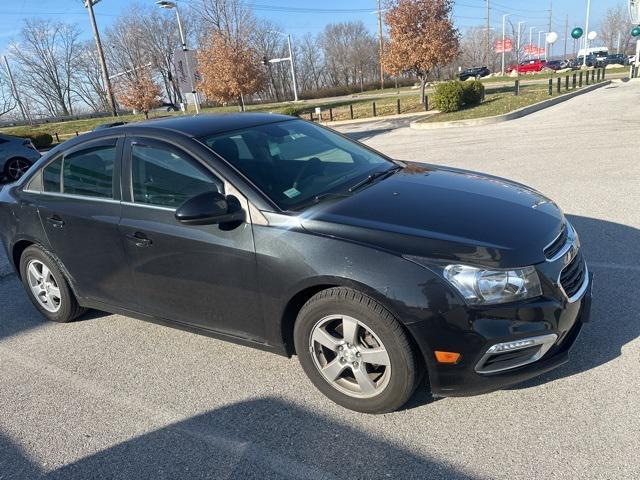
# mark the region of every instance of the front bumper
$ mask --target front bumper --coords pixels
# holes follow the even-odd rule
[[[467,396],[485,393],[520,383],[556,368],[568,361],[570,350],[577,338],[584,323],[589,321],[591,309],[593,276],[589,274],[589,284],[581,298],[572,303],[564,303],[552,298],[547,298],[500,307],[474,310],[460,308],[443,315],[435,326],[413,325],[409,327],[419,345],[427,346],[423,349],[428,370],[432,394],[436,396]],[[493,373],[478,373],[477,367],[492,345],[553,334],[557,335],[557,339],[539,359],[525,365]],[[460,362],[454,365],[439,364],[434,361],[433,349],[462,353]],[[441,332],[434,335],[434,327]],[[434,338],[438,339],[436,344],[432,342]]]

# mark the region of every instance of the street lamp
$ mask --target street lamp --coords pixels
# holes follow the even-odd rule
[[[182,49],[185,53],[188,51],[182,23],[177,3],[169,0],[157,0],[156,3],[160,8],[169,10],[175,8]],[[185,54],[185,65],[189,81],[189,85],[191,86],[194,105],[196,110],[196,114],[200,114],[200,107],[195,86],[190,64],[189,57]]]
[[[535,29],[536,31],[536,27],[530,27],[529,30],[529,46],[533,45],[532,44],[532,33]]]
[[[587,68],[586,67],[587,57],[587,53],[589,42],[588,35],[589,31],[589,27],[590,7],[591,1],[587,0],[587,8],[586,15],[584,44],[583,61],[583,67]]]
[[[502,17],[502,54],[501,71],[501,75],[503,75],[504,77],[505,71],[505,36],[506,18],[512,15],[510,14],[504,14]]]
[[[519,21],[517,25],[518,31],[517,42],[516,59],[516,63],[519,64],[520,58],[521,39],[522,25],[526,24],[526,22],[524,21]]]
[[[538,59],[542,58],[541,57],[540,53],[541,47],[541,35],[548,33],[545,31],[539,31],[538,34]]]
[[[294,101],[297,102],[299,101],[298,97],[298,93],[294,61],[292,48],[291,35],[275,30],[270,33],[275,33],[287,38],[289,53],[289,58],[282,58],[269,60],[270,63],[277,63],[283,61],[289,61],[291,66],[291,70],[293,86],[294,94]]]

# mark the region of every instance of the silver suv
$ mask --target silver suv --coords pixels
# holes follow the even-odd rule
[[[4,176],[4,179],[12,182],[18,180],[41,155],[35,147],[30,139],[12,136],[10,135],[0,134],[0,177]]]

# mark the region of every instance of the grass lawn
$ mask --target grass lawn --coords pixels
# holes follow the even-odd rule
[[[372,116],[372,101],[376,101],[377,116],[396,114],[396,97],[382,97],[370,96],[366,98],[347,98],[343,100],[325,101],[319,100],[296,103],[290,102],[253,105],[246,105],[246,111],[282,113],[290,107],[295,108],[300,116],[307,118],[318,106],[324,110],[323,119],[328,120],[329,116],[328,109],[333,108],[334,120],[342,120],[350,118],[349,105],[353,105],[354,118],[363,118]],[[117,117],[104,117],[52,123],[47,123],[31,126],[8,127],[0,129],[0,132],[7,134],[21,136],[37,133],[48,133],[55,137],[56,132],[61,141],[76,136],[76,132],[81,133],[89,131],[99,125],[117,121],[134,122],[144,120],[144,115],[124,115]],[[420,111],[421,107],[418,96],[401,96],[401,113]],[[224,107],[206,108],[202,109],[202,113],[217,113],[238,112],[238,106],[232,105]],[[153,112],[149,115],[149,119],[170,116],[185,115],[181,112]]]
[[[496,116],[505,114],[524,107],[558,96],[556,92],[554,82],[554,92],[553,96],[549,96],[547,87],[543,85],[532,85],[521,88],[520,96],[516,96],[511,92],[491,93],[487,93],[485,97],[485,101],[479,105],[474,107],[465,107],[457,112],[439,113],[420,121],[426,123],[453,121]],[[564,82],[563,84],[563,94],[564,93]]]
[[[324,122],[329,120],[329,108],[332,109],[333,121],[346,120],[351,118],[349,104],[353,105],[353,119],[369,118],[373,116],[372,102],[376,101],[376,116],[383,116],[397,114],[397,98],[401,102],[400,113],[417,113],[424,110],[419,101],[419,90],[408,87],[397,89],[373,90],[324,101],[320,99],[303,101],[298,103],[286,102],[251,105],[247,105],[246,111],[282,113],[293,107],[301,117],[306,118],[318,107],[322,108]],[[490,86],[498,82],[513,82],[514,78],[506,76],[481,79],[487,86],[487,101],[481,106],[471,109],[466,109],[450,114],[439,114],[428,121],[443,121],[448,119],[444,115],[453,115],[455,119],[474,118],[501,114],[546,98],[546,86],[543,82],[522,87],[523,93],[519,98],[505,91],[512,87]],[[101,124],[119,121],[133,122],[144,120],[144,115],[124,115],[119,117],[105,117],[25,126],[1,128],[0,132],[13,135],[23,136],[39,133],[50,133],[55,138],[56,132],[62,141],[75,136],[76,132],[81,133],[89,131]],[[566,76],[568,74],[543,73],[534,75],[521,75],[521,82],[533,81]],[[239,108],[235,105],[202,109],[203,113],[214,113],[237,112]],[[179,115],[183,112],[152,112],[150,118]],[[629,70],[625,68],[607,70],[607,76],[624,74]],[[542,93],[532,91],[533,88],[542,89]],[[571,77],[574,72],[567,72]],[[431,95],[432,89],[427,91]]]

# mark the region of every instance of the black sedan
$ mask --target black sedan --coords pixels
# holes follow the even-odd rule
[[[465,81],[470,78],[478,79],[490,75],[490,70],[486,67],[475,67],[469,68],[464,70],[458,74],[458,78],[462,81]]]
[[[35,307],[50,320],[68,323],[90,308],[119,313],[287,355],[297,354],[305,372],[317,388],[337,403],[360,412],[381,413],[401,408],[424,378],[434,396],[468,395],[489,391],[531,378],[567,362],[568,352],[589,314],[591,281],[576,232],[553,202],[530,188],[500,178],[432,165],[398,162],[320,126],[286,116],[262,114],[173,118],[114,127],[82,135],[51,150],[19,181],[0,190],[0,238]]]

